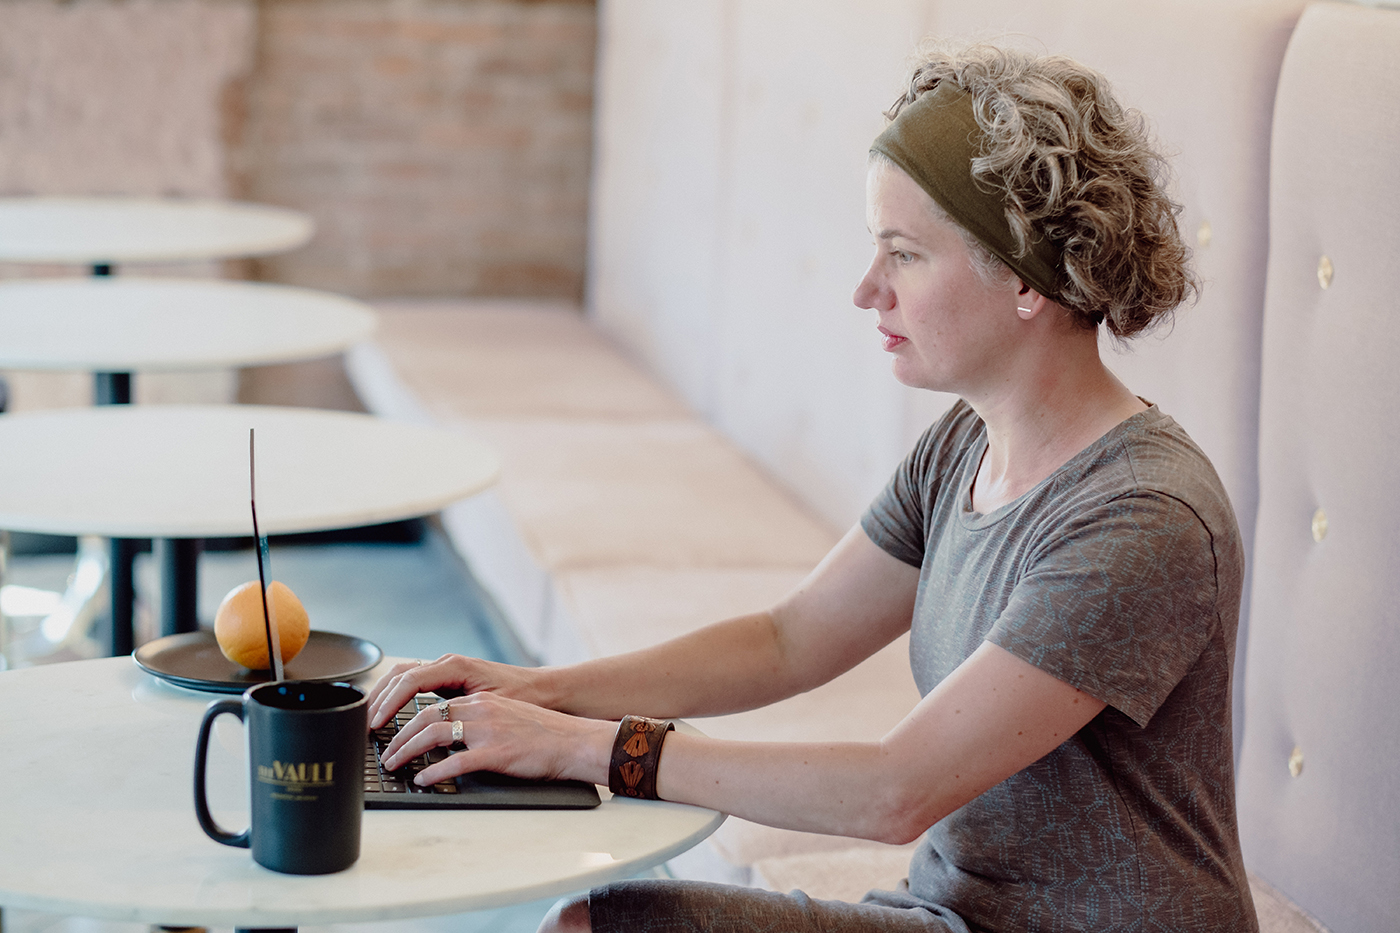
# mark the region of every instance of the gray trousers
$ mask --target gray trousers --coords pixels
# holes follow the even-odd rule
[[[862,903],[815,900],[798,891],[785,894],[758,889],[700,882],[667,880],[635,880],[595,888],[590,894],[590,919],[594,933],[971,933],[969,927],[949,909],[924,904],[903,891],[871,892]]]

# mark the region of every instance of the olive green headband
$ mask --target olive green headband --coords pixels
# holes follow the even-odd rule
[[[904,107],[893,122],[876,139],[870,149],[887,157],[925,190],[950,216],[1029,285],[1053,300],[1060,294],[1062,252],[1047,239],[1037,238],[1026,255],[1018,255],[1018,248],[1005,217],[1003,199],[978,187],[971,174],[971,161],[980,154],[985,135],[975,119],[971,94],[951,82],[945,80]]]

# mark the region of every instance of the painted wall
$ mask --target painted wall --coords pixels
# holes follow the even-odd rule
[[[854,309],[849,298],[871,254],[864,218],[864,181],[867,146],[883,125],[882,110],[895,98],[914,42],[931,29],[931,4],[922,0],[796,3],[774,0],[608,1],[600,5],[600,58],[590,256],[589,311],[598,324],[642,357],[715,424],[834,524],[849,525],[887,478],[897,459],[947,399],[903,389],[890,378],[870,313]]]

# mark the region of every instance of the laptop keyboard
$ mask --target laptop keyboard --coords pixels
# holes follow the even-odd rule
[[[400,728],[414,718],[419,711],[436,705],[442,698],[425,694],[418,696],[398,712],[395,718],[384,726],[371,732],[366,751],[364,782],[366,793],[445,795],[457,795],[460,789],[455,781],[447,781],[424,787],[414,783],[413,777],[428,765],[445,759],[452,753],[446,748],[438,747],[394,770],[386,769],[380,757],[392,741]]]

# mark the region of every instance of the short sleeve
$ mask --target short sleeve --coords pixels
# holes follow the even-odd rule
[[[1043,541],[986,638],[1035,666],[1109,704],[1144,727],[1194,664],[1219,626],[1217,563],[1212,535],[1195,511],[1179,500],[1161,493],[1140,492],[1114,499],[1074,516]]]
[[[867,536],[880,548],[900,560],[916,567],[922,567],[934,502],[944,482],[954,475],[967,450],[981,437],[981,421],[967,403],[959,399],[940,419],[927,429],[896,470],[890,481],[865,512],[860,523]]]
[[[923,478],[919,469],[920,443],[902,462],[884,489],[871,504],[861,518],[861,527],[872,541],[883,550],[905,563],[919,568],[922,564],[925,549],[924,518],[925,514]]]

